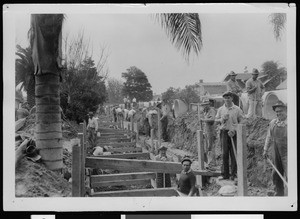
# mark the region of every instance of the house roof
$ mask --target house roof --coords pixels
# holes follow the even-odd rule
[[[287,80],[284,81],[276,87],[277,90],[286,89],[287,89]]]
[[[208,92],[211,95],[223,94],[227,89],[226,83],[222,82],[215,83],[213,82],[211,83],[202,83],[201,86],[203,86],[204,90]]]
[[[236,78],[236,80],[246,81],[250,78],[252,77],[252,73],[237,73]],[[225,82],[229,80],[230,78],[229,72],[228,75],[227,73],[223,81]],[[264,73],[261,73],[260,72],[259,77],[264,75],[262,74]]]

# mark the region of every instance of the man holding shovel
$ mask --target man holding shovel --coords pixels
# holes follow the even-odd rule
[[[218,109],[215,122],[222,124],[219,126],[220,130],[220,137],[221,145],[223,152],[223,156],[222,175],[220,179],[229,179],[229,176],[233,181],[236,176],[237,172],[237,167],[235,154],[236,148],[236,128],[237,124],[241,122],[243,118],[243,113],[241,109],[232,102],[233,96],[231,92],[224,92],[223,96],[225,104]],[[229,172],[229,156],[231,163],[231,175]]]
[[[264,92],[264,86],[263,84],[258,78],[259,73],[257,69],[253,69],[252,76],[252,78],[248,79],[246,83],[246,90],[248,94],[249,102],[249,107],[247,117],[249,118],[254,116],[258,116],[261,117],[262,115],[262,99],[261,99]]]
[[[288,195],[284,188],[284,183],[287,187],[287,107],[282,101],[278,101],[273,107],[273,109],[276,113],[277,118],[272,120],[269,125],[269,129],[268,130],[264,148],[263,156],[271,165],[273,169],[273,183],[275,187],[276,196],[281,196]],[[268,156],[268,152],[271,147],[272,151],[272,162]]]

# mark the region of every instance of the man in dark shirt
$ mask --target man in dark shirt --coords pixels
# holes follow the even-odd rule
[[[180,175],[180,177],[178,183],[178,191],[181,197],[182,196],[195,196],[197,192],[197,190],[195,186],[196,182],[196,178],[192,170],[191,169],[192,160],[188,157],[184,157],[181,162],[182,163],[182,167],[183,169]]]

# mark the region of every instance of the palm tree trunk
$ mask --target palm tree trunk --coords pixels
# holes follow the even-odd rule
[[[55,74],[48,73],[35,76],[36,82],[35,90],[36,94],[36,143],[37,147],[40,151],[40,154],[44,163],[45,163],[48,168],[53,170],[62,168],[63,160],[62,133],[62,125],[60,107],[59,84],[59,76]]]
[[[36,124],[35,131],[36,143],[43,161],[50,170],[60,170],[63,166],[62,130],[61,112],[60,109],[60,91],[59,87],[60,79],[59,69],[58,67],[60,63],[58,63],[59,59],[61,43],[61,35],[63,16],[62,14],[33,14],[31,17],[31,36],[32,56],[35,69],[35,80]]]
[[[35,78],[33,75],[31,79],[30,78],[29,84],[27,90],[27,101],[28,103],[30,108],[33,108],[31,107],[35,106]]]

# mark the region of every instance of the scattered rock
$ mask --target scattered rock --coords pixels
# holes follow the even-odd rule
[[[222,186],[218,192],[220,195],[225,196],[234,196],[236,194],[237,190],[237,186],[233,185],[226,185]]]

